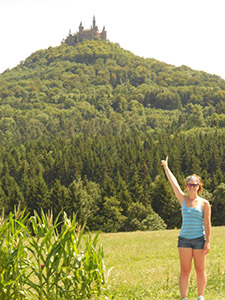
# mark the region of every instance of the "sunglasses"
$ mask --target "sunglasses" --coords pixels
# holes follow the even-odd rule
[[[188,184],[186,185],[190,188],[191,187],[196,187],[200,185],[198,184],[186,183]]]

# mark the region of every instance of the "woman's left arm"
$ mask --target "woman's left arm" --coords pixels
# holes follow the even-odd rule
[[[208,254],[210,249],[211,231],[211,207],[209,202],[208,201],[204,201],[204,222],[205,232],[206,240],[204,250],[205,254]]]

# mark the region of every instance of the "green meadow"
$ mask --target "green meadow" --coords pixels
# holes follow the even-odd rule
[[[179,277],[179,259],[177,247],[177,238],[180,230],[168,230],[164,231],[138,232],[100,234],[99,238],[99,242],[103,245],[105,258],[105,262],[107,269],[112,268],[109,279],[110,289],[115,299],[130,299],[134,300],[155,299],[181,299],[179,291],[178,279]],[[212,233],[211,250],[207,257],[207,273],[208,281],[205,296],[205,300],[220,300],[225,299],[225,245],[224,241],[225,233],[225,227],[212,227]],[[196,279],[193,264],[190,282],[188,299],[197,299]]]

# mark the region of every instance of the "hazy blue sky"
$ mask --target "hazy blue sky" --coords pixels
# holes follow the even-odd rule
[[[25,59],[32,53],[38,50],[60,45],[62,39],[66,37],[71,28],[72,33],[76,32],[81,20],[85,28],[90,28],[94,14],[100,31],[105,24],[107,36],[110,41],[119,43],[121,47],[132,52],[137,55],[157,59],[164,62],[178,66],[184,64],[196,70],[202,70],[225,78],[225,38],[224,34],[225,26],[225,0],[110,0],[5,0],[0,0],[0,35],[1,39],[0,56],[0,72],[15,66]]]

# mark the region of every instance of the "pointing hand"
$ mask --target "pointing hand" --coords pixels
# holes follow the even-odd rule
[[[164,168],[167,168],[168,166],[168,155],[165,160],[161,160],[161,163]]]

